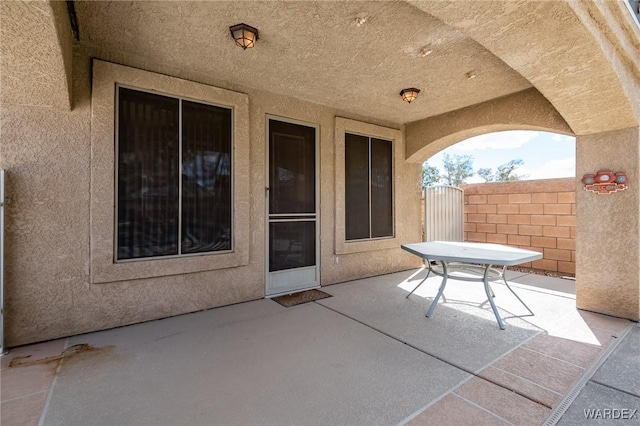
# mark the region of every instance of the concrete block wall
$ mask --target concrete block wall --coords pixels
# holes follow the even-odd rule
[[[570,275],[575,275],[576,204],[576,182],[574,178],[503,182],[462,185],[465,192],[465,225],[464,233],[465,241],[497,243],[510,245],[541,252],[545,256],[540,260],[519,265],[524,267]]]

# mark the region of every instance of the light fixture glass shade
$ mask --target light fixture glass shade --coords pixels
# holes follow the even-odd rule
[[[403,89],[400,93],[401,96],[403,100],[409,103],[413,101],[417,98],[420,91],[420,89],[414,88],[406,88],[408,89]]]
[[[229,28],[233,39],[235,40],[236,44],[244,49],[254,47],[255,43],[258,39],[258,31],[257,29],[246,24],[243,23],[232,26]]]

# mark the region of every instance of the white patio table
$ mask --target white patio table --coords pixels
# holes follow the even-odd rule
[[[403,244],[401,248],[424,259],[428,269],[427,275],[406,297],[410,296],[432,273],[443,277],[438,293],[426,313],[426,317],[431,317],[440,298],[444,291],[448,278],[466,281],[483,282],[488,299],[500,329],[504,330],[505,326],[493,300],[494,294],[488,282],[502,279],[507,287],[532,315],[534,314],[509,285],[504,274],[507,266],[512,266],[543,258],[542,253],[496,244],[460,242],[435,241],[421,243]],[[442,271],[436,269],[431,263],[435,261],[439,261],[442,266]],[[461,272],[470,272],[477,276],[467,274],[461,274]],[[501,270],[491,266],[495,266],[502,266]]]

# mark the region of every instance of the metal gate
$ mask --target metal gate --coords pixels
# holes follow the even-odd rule
[[[423,191],[425,204],[424,211],[424,241],[464,241],[464,192],[461,188],[445,185],[433,186],[425,187]]]

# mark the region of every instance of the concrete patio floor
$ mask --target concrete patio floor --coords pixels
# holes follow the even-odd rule
[[[260,300],[17,348],[2,358],[2,425],[222,425],[233,424],[278,425],[511,424],[536,425],[559,420],[561,424],[607,424],[585,419],[583,408],[611,408],[612,397],[618,409],[640,409],[640,371],[637,354],[640,343],[640,328],[629,321],[576,310],[573,281],[511,271],[507,275],[512,287],[537,315],[531,317],[504,285],[494,284],[495,301],[508,327],[500,331],[480,284],[450,280],[444,298],[430,319],[424,316],[441,280],[431,276],[411,297],[404,298],[427,273],[415,270],[343,283],[322,288],[333,297],[285,309],[272,300]],[[619,420],[614,424],[639,424],[637,419]],[[580,394],[574,385],[587,382]],[[564,396],[578,394],[572,404]],[[563,417],[557,408],[568,409]],[[628,335],[618,346],[618,337]]]

